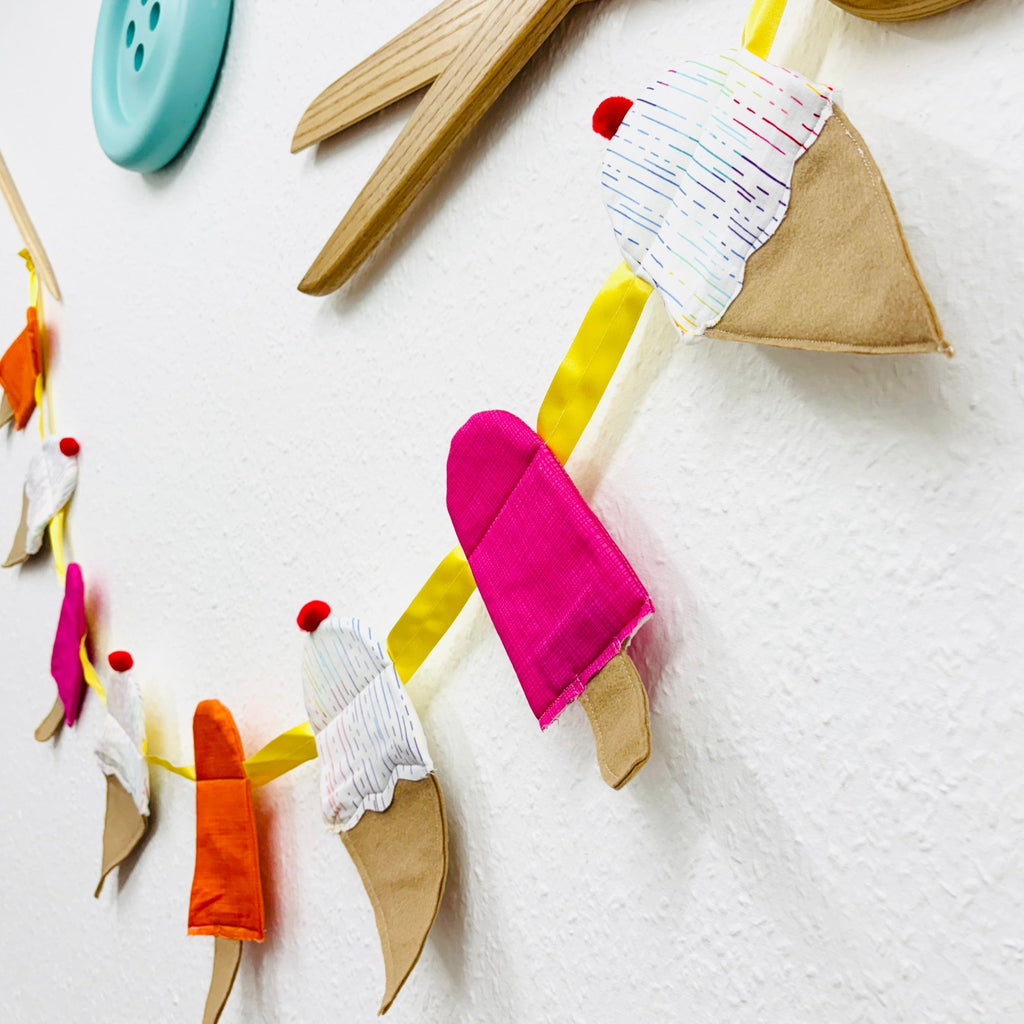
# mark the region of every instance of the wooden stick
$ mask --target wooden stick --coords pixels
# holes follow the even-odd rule
[[[4,196],[20,234],[30,254],[44,285],[55,299],[60,300],[61,296],[54,272],[41,241],[32,222],[1,153],[0,154],[0,193]]]
[[[469,33],[491,0],[445,0],[434,9],[325,89],[309,106],[298,123],[291,145],[293,153],[341,131],[432,82],[448,66],[453,56],[465,43]]]
[[[311,294],[326,294],[342,285],[369,255],[538,48],[579,0],[495,0],[493,7],[428,92],[299,285],[299,290]]]

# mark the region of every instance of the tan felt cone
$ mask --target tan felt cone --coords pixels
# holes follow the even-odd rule
[[[242,940],[216,936],[214,940],[214,959],[211,980],[206,1002],[204,1007],[203,1024],[217,1024],[229,996],[232,990],[239,966],[242,948]]]
[[[29,503],[28,494],[24,492],[21,517],[10,552],[2,568],[12,567],[23,563],[28,560],[29,556],[25,546],[28,532],[28,524],[27,520]]]
[[[747,260],[743,287],[716,326],[705,333],[710,337],[796,348],[880,354],[949,351],[929,299],[912,260],[886,187],[864,141],[837,107],[819,137],[795,165],[788,211],[772,237]]]
[[[64,721],[65,713],[62,701],[58,695],[50,711],[34,732],[34,738],[39,742],[46,742],[54,736]]]
[[[93,896],[99,898],[106,876],[127,858],[145,834],[148,823],[147,817],[140,814],[132,798],[115,775],[106,775],[107,788],[101,875]]]
[[[831,0],[838,6],[849,13],[871,20],[896,22],[914,20],[936,14],[966,2],[966,0]]]
[[[374,910],[386,970],[386,991],[379,1011],[381,1015],[388,1010],[417,961],[440,905],[447,873],[447,829],[442,794],[435,775],[415,782],[398,780],[390,807],[382,813],[367,811],[353,829],[341,833],[341,837],[358,870]]]
[[[0,396],[0,427],[4,426],[14,418],[14,412],[5,393]]]
[[[632,661],[623,650],[606,664],[590,681],[579,700],[588,717],[594,734],[598,761],[603,780],[614,789],[619,790],[632,779],[649,759],[651,747],[649,708],[646,690]]]

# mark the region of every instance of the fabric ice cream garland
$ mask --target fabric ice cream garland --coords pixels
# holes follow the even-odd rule
[[[320,753],[325,816],[350,851],[374,905],[387,969],[386,1011],[417,960],[443,893],[448,858],[443,801],[418,720],[398,680],[409,680],[477,585],[543,729],[573,700],[580,699],[594,728],[602,777],[618,789],[642,767],[651,750],[646,692],[624,649],[654,608],[641,582],[561,469],[602,395],[651,291],[657,287],[682,332],[804,347],[860,351],[948,351],[903,241],[884,186],[861,141],[833,106],[830,91],[763,62],[782,4],[755,6],[746,43],[763,54],[725,54],[703,63],[687,98],[666,105],[657,87],[634,103],[619,99],[600,107],[594,123],[610,137],[605,187],[617,166],[645,147],[640,174],[673,170],[664,160],[664,146],[680,150],[682,186],[662,191],[659,207],[641,198],[652,183],[628,172],[629,193],[608,201],[627,263],[612,274],[590,310],[542,405],[536,434],[508,412],[479,413],[456,436],[449,459],[449,509],[461,546],[446,557],[389,635],[387,655],[356,620],[323,620],[330,610],[307,605],[299,619],[307,633],[303,687],[311,721],[288,731],[247,760],[227,709],[206,701],[196,711],[196,766],[180,767],[147,752],[141,698],[127,653],[110,655],[111,676],[105,689],[87,658],[84,586],[79,565],[64,566],[61,534],[77,476],[77,442],[46,438],[27,480],[23,521],[9,563],[16,564],[39,549],[45,529],[66,588],[52,665],[60,697],[42,738],[75,719],[86,683],[107,699],[109,715],[96,753],[108,782],[102,880],[144,835],[148,811],[148,763],[197,781],[197,859],[189,919],[189,932],[215,935],[215,957],[205,1019],[218,1017],[237,971],[241,940],[263,937],[262,899],[250,791]],[[764,296],[781,296],[779,311],[789,313],[794,283],[810,282],[808,215],[823,208],[839,172],[853,172],[853,187],[844,179],[844,202],[855,196],[863,222],[884,227],[889,246],[866,267],[900,271],[883,295],[903,316],[864,304],[853,279],[846,291],[874,334],[844,336],[856,317],[810,320],[783,338]],[[760,118],[792,141],[779,146],[752,129],[761,142],[736,157],[761,158],[759,192],[727,174],[701,163],[699,149],[717,141],[723,112],[750,95],[763,102],[773,74],[793,90],[808,89],[817,96],[801,137],[789,121]],[[45,395],[45,335],[35,274],[29,260],[33,301],[23,331],[0,364],[7,419],[21,430]],[[590,610],[542,608],[530,584],[556,577],[567,564]],[[692,132],[653,133],[634,109],[644,103],[695,125]],[[366,710],[368,693],[386,699],[404,730],[383,736]],[[465,485],[478,458],[494,471],[487,501]],[[728,180],[737,192],[716,209],[698,192]],[[355,673],[306,656],[312,651],[363,664]],[[396,838],[413,839],[415,857],[402,862]],[[722,216],[740,242],[723,253]],[[230,789],[224,805],[208,813],[208,794]],[[648,220],[646,232],[621,226],[640,211]],[[239,871],[221,872],[226,841]],[[518,564],[522,550],[530,551],[529,573]],[[395,899],[398,890],[415,893],[413,901]],[[234,822],[226,840],[222,822]]]

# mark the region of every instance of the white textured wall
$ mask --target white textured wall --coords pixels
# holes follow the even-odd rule
[[[1017,1],[981,0],[919,24],[879,28],[808,0],[792,3],[773,58],[841,87],[845,108],[874,150],[957,358],[833,356],[711,342],[681,345],[654,303],[570,469],[651,589],[659,612],[635,645],[651,691],[654,756],[634,784],[615,794],[600,781],[586,719],[576,708],[542,736],[477,597],[409,688],[429,734],[447,799],[451,837],[449,889],[420,964],[391,1013],[391,1021],[756,1023],[1024,1022],[1024,686],[1024,342],[1021,312],[1024,19]],[[215,102],[183,159],[150,178],[122,171],[103,157],[90,124],[89,75],[97,3],[5,3],[0,26],[0,143],[50,251],[66,300],[50,307],[56,345],[53,381],[61,427],[84,445],[69,537],[93,599],[98,649],[130,648],[147,698],[152,747],[190,760],[192,708],[207,696],[229,704],[250,750],[302,718],[295,611],[315,596],[387,630],[453,539],[443,500],[448,438],[473,411],[502,405],[530,420],[592,296],[618,259],[598,190],[601,141],[588,130],[593,106],[611,92],[633,93],[677,59],[737,43],[743,0],[606,0],[577,9],[350,288],[323,301],[299,295],[294,285],[413,107],[408,102],[312,153],[288,154],[294,122],[317,91],[428,7],[428,3],[239,1]],[[50,566],[0,575],[5,712],[0,718],[4,825],[0,1017],[6,1021],[199,1022],[212,944],[185,934],[195,826],[191,785],[154,771],[155,829],[131,875],[95,900],[104,789],[91,752],[104,712],[90,699],[79,728],[45,748],[30,737],[53,698],[47,663],[61,595]],[[224,1022],[371,1021],[384,983],[371,909],[347,854],[320,822],[313,765],[259,792],[269,940],[248,948]],[[0,543],[16,526],[22,473],[37,441],[31,433],[1,440]],[[0,215],[0,311],[12,338],[25,302],[16,235]]]

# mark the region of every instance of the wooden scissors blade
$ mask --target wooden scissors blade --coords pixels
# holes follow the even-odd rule
[[[298,286],[305,293],[323,295],[340,287],[363,262],[524,65],[579,0],[498,0],[430,89]]]
[[[491,0],[444,0],[439,5],[324,90],[309,106],[298,123],[291,145],[293,153],[345,129],[435,80],[465,43],[469,32]]]
[[[1,153],[0,156],[0,193],[6,201],[21,236],[45,287],[55,299],[60,300],[61,295],[52,266]]]

